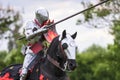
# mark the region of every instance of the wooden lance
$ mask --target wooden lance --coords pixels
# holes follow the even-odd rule
[[[83,10],[76,13],[63,19],[56,22],[45,27],[45,28],[49,28],[48,29],[55,25],[64,21],[77,15],[82,13],[95,7],[107,2],[111,0],[106,0],[104,1],[103,1],[95,5]],[[25,37],[24,35],[22,38],[21,36],[18,40],[24,39]]]

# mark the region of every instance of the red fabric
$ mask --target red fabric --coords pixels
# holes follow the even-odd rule
[[[42,24],[42,26],[46,25],[50,25],[50,24],[54,23],[54,20],[50,21],[51,20],[48,20]]]
[[[52,30],[47,30],[49,31],[45,34],[44,35],[46,39],[49,43],[51,43],[53,39],[57,36],[59,35],[54,31]]]
[[[54,21],[53,19],[52,21],[48,20],[46,21],[42,24],[39,23],[38,20],[34,19],[36,20],[34,20],[35,22],[40,28],[44,26],[45,25],[49,25],[55,22]]]
[[[54,29],[52,30],[53,29],[49,29],[47,33],[44,34],[46,40],[50,43],[51,43],[53,39],[57,36],[58,36],[58,35]],[[49,20],[45,22],[44,25],[49,25],[55,22],[54,21],[54,20],[51,21]]]
[[[42,50],[43,48],[42,44],[40,42],[36,42],[38,43],[33,44],[30,48],[33,52],[34,53],[36,54]]]
[[[7,73],[2,77],[0,77],[0,80],[15,80],[11,78],[10,79],[10,74],[8,73]]]
[[[41,74],[39,78],[39,80],[44,80],[44,76]]]
[[[49,31],[48,29],[48,32],[44,34],[45,39],[50,43],[51,43],[54,38],[58,35],[56,32],[56,31],[50,29]],[[42,44],[38,43],[36,43],[32,45],[31,48],[31,50],[34,51],[32,52],[36,54],[43,49]],[[40,24],[36,19],[34,20],[35,22],[40,28],[44,26],[45,25],[49,25],[55,22],[53,21],[55,20],[50,21],[50,20],[45,21],[43,24]]]
[[[50,43],[51,43],[53,39],[57,36],[59,35],[55,32],[55,31],[50,29],[49,31],[48,29],[48,32],[44,34],[46,40]],[[35,18],[35,22],[40,28],[44,26],[45,25],[49,25],[55,22],[53,21],[55,20],[50,21],[50,20],[45,21],[43,24],[39,24],[39,23]]]
[[[41,29],[42,25],[35,19],[34,20],[35,22]]]

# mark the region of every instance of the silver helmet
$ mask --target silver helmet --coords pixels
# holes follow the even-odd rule
[[[37,9],[35,13],[36,18],[39,23],[42,24],[49,19],[49,15],[48,11],[44,8],[40,7],[42,8]]]

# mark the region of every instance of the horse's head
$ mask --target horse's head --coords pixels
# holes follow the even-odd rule
[[[62,34],[63,35],[59,35],[61,36],[55,38],[52,42],[47,52],[48,53],[47,57],[49,61],[58,67],[59,69],[66,70],[70,71],[75,69],[76,67],[76,57],[77,47],[74,40],[76,38],[76,34],[78,33],[72,34],[74,35],[67,34],[65,30],[64,30]]]
[[[66,69],[70,71],[75,69],[76,67],[76,56],[77,48],[76,44],[74,40],[76,38],[77,32],[72,35],[68,34],[67,35],[65,29],[62,34],[59,38],[60,42],[61,40],[60,46],[61,44],[61,50],[62,48],[63,52],[60,52],[62,53],[58,55],[61,56],[61,57],[64,61],[62,65],[61,63],[61,67],[62,67]],[[64,67],[63,66],[64,64]]]

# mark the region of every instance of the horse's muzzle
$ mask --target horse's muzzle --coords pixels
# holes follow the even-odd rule
[[[77,67],[76,61],[71,59],[68,60],[67,69],[68,71],[72,71],[76,69],[75,68]]]

